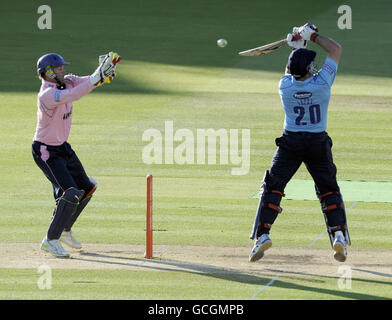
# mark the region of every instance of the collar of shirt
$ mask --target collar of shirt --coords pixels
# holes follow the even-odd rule
[[[313,78],[313,76],[312,76],[307,79],[303,81],[297,81],[294,76],[291,75],[291,82],[296,85],[299,86],[305,85],[306,84],[312,80]]]

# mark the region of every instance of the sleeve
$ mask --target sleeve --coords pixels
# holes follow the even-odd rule
[[[92,91],[96,87],[89,82],[91,81],[83,81],[83,82],[71,89],[59,90],[56,88],[48,88],[40,93],[38,97],[41,102],[48,108],[51,108],[78,100],[85,95]]]
[[[327,57],[324,64],[322,68],[319,72],[318,75],[324,82],[328,84],[329,87],[331,87],[334,81],[337,72],[338,66],[336,62],[331,58]]]
[[[82,76],[82,77],[74,75],[75,74],[68,74],[65,76],[65,80],[66,82],[69,81],[71,82],[73,87],[77,86],[83,82],[87,81],[89,78],[89,76]]]
[[[279,90],[286,88],[292,85],[291,81],[291,77],[293,76],[290,75],[285,75],[280,79],[279,84],[278,86]]]

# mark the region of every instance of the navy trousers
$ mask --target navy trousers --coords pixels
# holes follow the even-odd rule
[[[330,192],[338,192],[339,188],[336,177],[337,170],[332,158],[332,141],[326,132],[317,133],[303,132],[292,132],[284,131],[282,136],[275,140],[277,148],[273,157],[270,169],[270,188],[276,190],[283,192],[287,184],[303,162],[313,178],[317,195],[321,195]]]
[[[33,157],[37,165],[43,172],[47,178],[52,183],[53,189],[53,195],[56,202],[68,188],[73,187],[85,191],[85,196],[88,195],[94,186],[90,181],[84,169],[82,164],[75,153],[70,144],[66,142],[59,146],[49,146],[35,140],[32,145],[32,151]]]

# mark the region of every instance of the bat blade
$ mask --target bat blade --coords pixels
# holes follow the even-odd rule
[[[258,47],[251,49],[239,52],[238,54],[242,56],[257,56],[270,53],[271,52],[279,48],[287,43],[287,39],[284,39],[271,43]]]

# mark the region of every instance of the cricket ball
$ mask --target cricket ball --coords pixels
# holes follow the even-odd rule
[[[227,40],[223,39],[219,39],[218,41],[217,39],[217,44],[218,46],[223,48],[224,47],[228,44]]]

